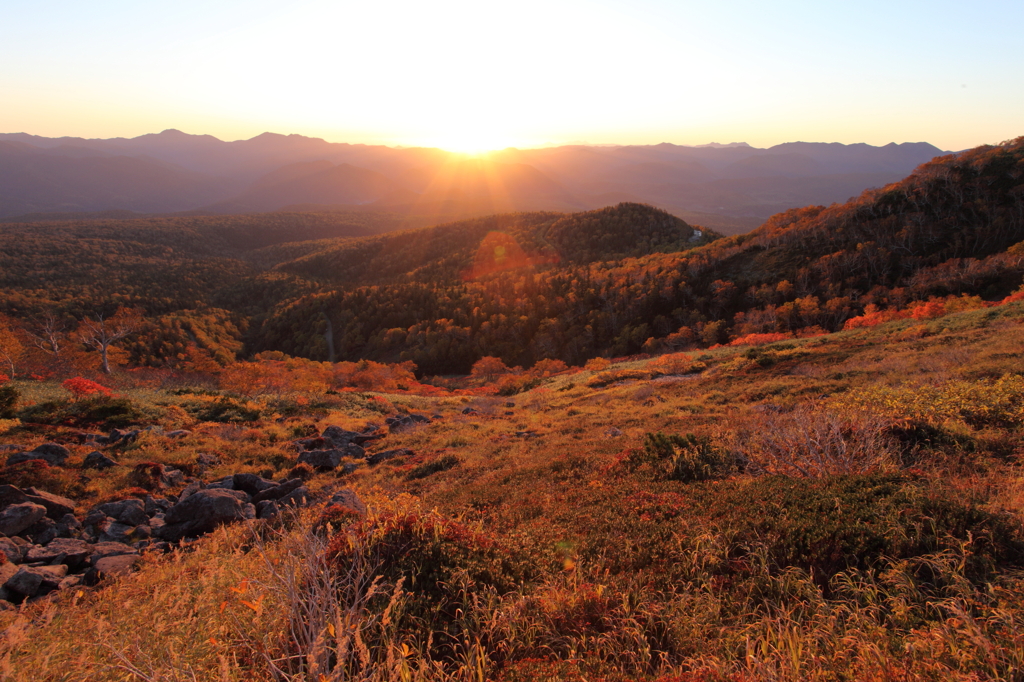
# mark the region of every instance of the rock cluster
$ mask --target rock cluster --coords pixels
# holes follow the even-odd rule
[[[10,485],[0,487],[0,609],[61,589],[94,584],[105,576],[122,574],[132,570],[143,551],[168,551],[173,543],[205,534],[226,523],[277,516],[283,507],[307,505],[314,499],[300,478],[276,482],[249,473],[238,473],[207,485],[198,480],[190,482],[179,496],[127,498],[94,506],[81,521],[72,513],[74,506],[71,500],[30,488],[22,490]],[[353,491],[345,490],[334,494],[350,501],[347,506],[366,511]]]
[[[97,505],[79,519],[72,500],[33,487],[23,488],[0,484],[0,609],[60,590],[95,583],[105,576],[123,574],[133,569],[143,551],[168,551],[174,543],[205,534],[221,525],[244,520],[270,519],[287,507],[305,506],[315,500],[303,481],[297,477],[274,482],[252,473],[238,473],[210,482],[188,477],[180,470],[153,462],[136,467],[153,477],[153,490],[165,491],[183,486],[179,495],[153,493],[142,498],[130,497]],[[358,433],[329,425],[319,437],[296,440],[300,462],[322,469],[339,468],[346,474],[358,466],[350,460],[361,460],[371,465],[397,457],[413,455],[410,449],[392,449],[368,455],[362,446],[386,436],[374,426]],[[66,466],[71,452],[61,444],[47,443],[25,452],[15,447],[6,464],[41,460],[52,466]],[[82,442],[105,446],[132,441],[141,432],[114,430],[107,435],[83,434]],[[115,459],[97,450],[84,457],[83,468],[103,469],[119,465]],[[423,415],[404,415],[387,419],[390,432],[432,421]],[[328,500],[365,513],[365,506],[352,490],[341,490]],[[197,465],[200,474],[221,463],[215,455],[198,454]],[[170,437],[187,437],[186,431],[164,433]]]
[[[341,466],[343,473],[349,473],[357,468],[355,462],[344,462],[345,459],[363,460],[368,464],[373,465],[400,456],[412,456],[414,452],[405,448],[388,450],[368,455],[362,446],[371,441],[384,438],[385,434],[372,427],[362,432],[347,431],[337,426],[328,426],[319,437],[304,438],[292,441],[299,451],[298,462],[307,464],[315,469],[335,469]],[[409,414],[387,418],[386,423],[390,432],[397,432],[414,426],[431,422],[431,418],[418,414]]]

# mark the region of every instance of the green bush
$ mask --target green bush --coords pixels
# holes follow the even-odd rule
[[[74,418],[81,422],[102,424],[108,428],[120,428],[137,424],[146,420],[146,415],[127,398],[119,397],[100,396],[95,398],[81,400],[72,404]]]
[[[723,477],[735,468],[732,459],[725,450],[714,446],[708,437],[689,434],[683,436],[646,433],[643,451],[634,451],[627,460],[627,466],[634,469],[647,464],[654,470],[656,477],[683,482],[703,481]]]
[[[17,403],[20,398],[20,393],[12,385],[2,385],[0,388],[0,418],[9,418],[14,416]]]
[[[45,424],[55,424],[84,427],[91,426],[102,426],[106,428],[121,428],[153,420],[153,415],[146,413],[127,398],[108,396],[98,396],[74,401],[62,400],[45,402],[23,408],[17,415],[25,422]]]
[[[369,560],[377,567],[373,574],[388,584],[396,584],[402,579],[402,589],[409,593],[402,612],[390,614],[397,622],[396,629],[414,641],[431,642],[432,654],[438,658],[453,654],[464,635],[465,619],[473,611],[475,596],[488,593],[504,594],[521,588],[524,581],[532,577],[532,561],[505,544],[452,519],[434,513],[396,512],[365,519],[352,528],[335,534],[328,544],[327,557],[344,576],[357,564]],[[388,599],[383,594],[376,605],[380,610],[387,607]]]
[[[693,501],[703,508],[708,522],[744,546],[764,545],[775,565],[803,567],[823,581],[836,572],[850,568],[872,568],[880,558],[903,559],[954,548],[962,542],[971,541],[968,575],[984,581],[996,565],[1020,565],[1024,559],[1024,549],[1020,529],[1002,517],[931,492],[914,481],[898,475],[851,475],[817,479],[798,479],[779,476],[762,477],[749,483],[733,482],[700,488]]]
[[[535,556],[542,557],[544,537],[551,545],[568,538],[580,565],[593,565],[614,575],[627,576],[669,590],[698,579],[737,587],[758,571],[753,568],[764,559],[771,573],[794,567],[808,571],[821,586],[840,571],[884,569],[895,561],[946,552],[965,557],[965,575],[983,585],[993,574],[1024,566],[1022,530],[1014,520],[933,489],[927,482],[904,476],[873,474],[807,479],[778,476],[742,477],[682,484],[674,481],[620,480],[613,485],[597,487],[579,486],[562,502],[547,506],[540,499],[548,490],[508,511],[508,520],[539,544]],[[502,481],[492,488],[479,488],[463,500],[479,508],[492,507],[515,486],[539,479],[535,472],[524,472],[522,481]],[[923,590],[931,584],[929,576],[921,576]],[[689,561],[696,555],[704,558],[696,564]]]
[[[182,404],[182,408],[197,419],[202,421],[227,423],[236,422],[252,422],[260,419],[262,412],[258,406],[250,402],[238,400],[223,396],[213,401],[187,401]]]

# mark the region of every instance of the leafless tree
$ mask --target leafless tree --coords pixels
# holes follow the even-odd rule
[[[35,320],[27,329],[29,335],[34,345],[53,356],[54,361],[59,361],[61,357],[63,344],[68,335],[67,326],[65,321],[52,312],[48,312]]]
[[[133,309],[120,308],[113,316],[106,318],[102,315],[92,318],[87,318],[82,321],[78,331],[82,343],[100,352],[102,371],[107,374],[111,373],[108,354],[110,347],[115,343],[125,338],[139,329],[142,319],[140,312]]]

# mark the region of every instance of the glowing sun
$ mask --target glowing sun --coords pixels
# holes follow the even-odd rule
[[[477,125],[469,124],[460,127],[448,126],[441,130],[437,130],[423,141],[424,146],[434,147],[458,154],[477,156],[518,145],[507,136],[487,125]]]

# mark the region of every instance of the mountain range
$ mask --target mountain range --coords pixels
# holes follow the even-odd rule
[[[511,148],[476,158],[429,148],[404,148],[337,143],[302,136],[265,133],[248,140],[225,142],[214,137],[168,130],[129,139],[45,138],[22,133],[0,134],[0,219],[45,214],[81,214],[99,212],[238,214],[283,210],[353,210],[460,219],[499,212],[542,210],[579,211],[625,201],[649,203],[683,218],[729,233],[748,231],[776,212],[810,204],[831,204],[904,177],[917,166],[945,152],[925,142],[882,145],[790,142],[761,150],[743,143],[702,145],[598,146],[576,145],[524,150]]]

